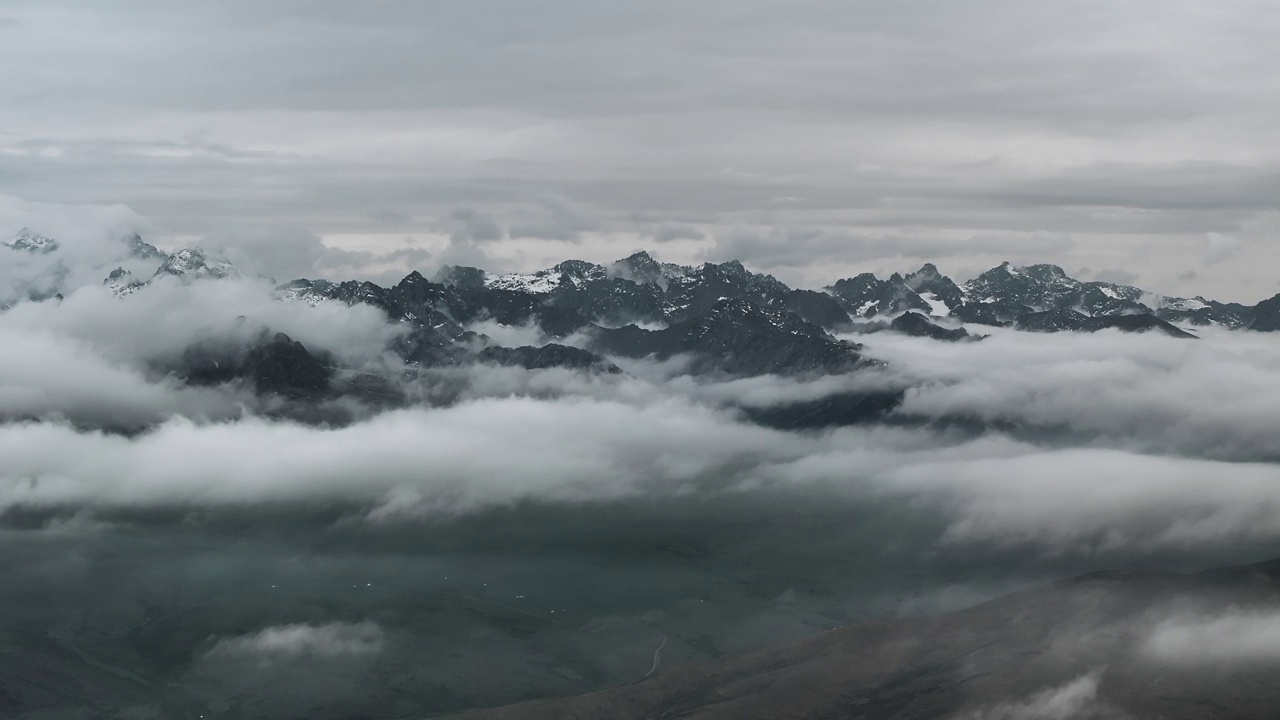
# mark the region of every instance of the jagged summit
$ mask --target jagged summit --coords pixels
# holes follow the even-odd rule
[[[239,277],[243,274],[229,262],[220,256],[197,247],[180,250],[167,257],[155,273],[155,277],[174,276],[186,279],[197,279],[208,278],[217,279],[235,277]]]
[[[826,288],[855,319],[868,319],[917,311],[966,323],[1020,327],[1019,319],[1029,314],[1068,309],[1089,318],[1147,316],[1169,323],[1261,329],[1268,328],[1268,308],[1262,303],[1253,307],[1230,303],[1220,303],[1200,297],[1191,299],[1160,296],[1133,286],[1072,278],[1060,265],[1043,263],[1021,266],[1005,261],[959,286],[930,262],[905,277],[895,274],[883,281],[870,272],[841,280]],[[1148,321],[1125,321],[1111,325],[1134,331],[1151,327],[1167,332],[1163,327]]]
[[[648,252],[641,250],[625,258],[616,261],[609,266],[610,272],[619,277],[639,283],[650,283],[655,282],[664,277],[662,265],[655,260]]]
[[[918,310],[928,313],[932,312],[932,306],[913,290],[900,275],[895,274],[888,280],[881,280],[871,273],[864,273],[852,278],[842,279],[825,289],[838,300],[853,317],[867,318],[885,315],[894,315],[911,310]]]
[[[723,298],[739,299],[766,309],[787,312],[828,330],[849,330],[857,320],[891,320],[912,311],[934,319],[946,331],[961,323],[1019,327],[1019,317],[1064,308],[1090,318],[1149,315],[1165,322],[1263,329],[1272,327],[1266,306],[1255,308],[1206,300],[1162,297],[1132,286],[1072,278],[1061,265],[1047,263],[1020,265],[1005,261],[960,286],[931,262],[908,274],[893,273],[885,280],[870,272],[838,280],[822,292],[791,288],[770,275],[755,273],[737,260],[691,266],[659,263],[649,252],[640,251],[606,265],[570,259],[538,272],[491,275],[478,268],[443,267],[430,282],[416,273],[405,279],[439,288],[429,291],[437,310],[457,322],[468,322],[477,312],[522,323],[538,317],[555,325],[557,338],[591,323],[611,328],[629,324],[670,325],[705,316]],[[312,292],[309,288],[282,287],[280,293],[294,297]],[[360,293],[371,297],[387,291],[368,287]],[[1141,322],[1129,321],[1118,325],[1137,329]],[[442,300],[450,291],[466,298]]]
[[[14,250],[45,254],[53,252],[59,248],[57,241],[52,238],[34,232],[24,226],[13,238],[3,243],[7,247]]]
[[[116,267],[102,283],[115,297],[123,297],[132,294],[143,287],[145,287],[145,283],[139,280],[128,270],[122,267]]]
[[[143,260],[154,260],[163,261],[168,258],[168,255],[153,245],[144,241],[138,233],[130,233],[122,238],[129,251],[131,257]]]
[[[572,258],[535,272],[491,274],[477,267],[443,265],[430,279],[418,272],[409,273],[398,292],[368,282],[299,280],[278,285],[276,296],[282,300],[365,302],[382,308],[393,316],[463,324],[485,317],[518,323],[541,322],[558,338],[592,323],[611,328],[636,323],[646,326],[667,326],[705,316],[722,297],[741,300],[769,310],[787,312],[827,330],[850,331],[857,321],[889,320],[916,311],[947,327],[962,323],[1020,327],[1019,319],[1029,314],[1068,309],[1090,318],[1148,315],[1168,323],[1268,330],[1280,328],[1275,302],[1265,301],[1253,307],[1202,298],[1163,297],[1134,286],[1072,278],[1061,265],[1046,263],[1019,265],[1006,261],[959,285],[930,262],[907,274],[894,272],[884,280],[869,272],[837,280],[820,291],[792,288],[771,275],[754,272],[739,260],[686,265],[659,262],[651,253],[641,250],[606,265]],[[104,266],[103,284],[118,296],[128,295],[160,278],[215,279],[244,275],[224,258],[197,246],[166,254],[134,232],[113,239],[125,246],[118,259]],[[36,254],[65,251],[56,240],[26,228],[3,245],[13,250]],[[34,299],[72,290],[62,284],[69,271],[61,267],[52,291],[18,295]],[[159,267],[147,278],[139,261],[157,261]]]

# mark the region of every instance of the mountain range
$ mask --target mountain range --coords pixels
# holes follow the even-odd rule
[[[1198,327],[1215,326],[1244,331],[1280,331],[1280,295],[1251,306],[1205,299],[1161,296],[1129,285],[1072,279],[1059,265],[1038,264],[1022,267],[1006,262],[960,284],[929,263],[909,274],[882,279],[870,273],[839,279],[821,290],[791,288],[770,275],[752,272],[737,261],[691,265],[663,264],[644,251],[605,265],[572,259],[533,273],[492,274],[474,267],[443,267],[430,280],[415,270],[391,287],[356,280],[300,279],[277,284],[273,295],[282,302],[363,304],[375,307],[406,330],[391,349],[410,366],[430,369],[478,362],[541,369],[560,367],[589,372],[616,372],[615,358],[688,359],[688,373],[739,376],[844,372],[877,363],[863,356],[857,333],[896,332],[944,341],[980,340],[969,332],[987,326],[1034,332],[1152,331],[1190,340]],[[194,348],[176,374],[192,382],[217,383],[241,378],[258,392],[302,400],[353,391],[333,384],[332,358],[317,357],[287,336],[267,332],[254,347],[213,351],[228,356],[209,360],[209,349]],[[216,254],[194,247],[167,254],[133,234],[120,238],[119,254],[134,267],[155,267],[149,276],[137,276],[121,264],[101,281],[121,301],[157,282],[205,282],[247,275]],[[537,329],[545,343],[506,348],[473,328],[480,322]],[[55,257],[63,250],[57,240],[25,229],[3,245],[12,253]],[[362,385],[368,395],[394,403],[395,392]],[[65,289],[54,287],[31,300],[57,300]]]

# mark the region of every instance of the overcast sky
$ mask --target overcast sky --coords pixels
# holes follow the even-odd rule
[[[477,2],[65,2],[6,0],[0,12],[0,192],[32,202],[123,203],[154,223],[153,238],[173,246],[211,236],[285,248],[314,235],[331,247],[388,254],[426,270],[445,261],[530,270],[569,256],[604,261],[645,246],[669,261],[740,259],[795,284],[817,286],[854,272],[908,270],[928,259],[962,279],[1003,260],[1057,262],[1083,278],[1129,279],[1154,290],[1253,302],[1279,292],[1280,191],[1280,6],[1273,2],[1153,0],[1106,2],[748,0]]]

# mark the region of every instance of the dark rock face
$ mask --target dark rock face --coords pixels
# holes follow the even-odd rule
[[[1038,332],[1057,332],[1061,331],[1094,332],[1105,329],[1115,329],[1125,332],[1143,332],[1154,331],[1180,338],[1194,338],[1196,337],[1151,314],[1091,317],[1070,309],[1060,309],[1039,312],[1027,313],[1019,317],[1015,326],[1017,329]]]
[[[315,399],[327,393],[332,372],[313,357],[301,343],[293,340],[283,333],[277,333],[269,343],[257,347],[250,351],[244,365],[243,376],[252,383],[257,393],[261,395],[273,394],[295,399]]]
[[[1280,331],[1280,293],[1271,298],[1261,302],[1253,308],[1247,325],[1251,330],[1272,332]]]
[[[857,363],[857,352],[827,335],[821,327],[846,327],[850,318],[834,297],[814,291],[794,291],[770,276],[752,273],[736,262],[690,267],[660,264],[642,252],[606,267],[582,261],[566,261],[546,271],[525,276],[490,277],[468,268],[453,268],[437,277],[447,283],[431,282],[415,271],[391,289],[368,283],[299,280],[279,287],[276,294],[289,299],[327,299],[378,306],[392,319],[413,327],[394,349],[410,362],[425,366],[457,364],[468,360],[478,336],[465,330],[465,325],[489,319],[508,326],[533,326],[554,339],[587,330],[594,337],[599,351],[634,357],[689,354],[695,357],[695,371],[740,372],[805,372]],[[663,330],[647,331],[629,323],[670,324]],[[498,361],[502,351],[490,349],[488,360]],[[541,362],[535,357],[521,357],[518,364]],[[572,366],[573,359],[565,356],[558,359]]]
[[[931,263],[927,263],[918,270],[905,278],[905,285],[920,295],[931,294],[944,303],[948,308],[953,310],[963,304],[963,294],[960,288],[948,277],[940,273],[937,267]]]
[[[914,336],[931,338],[937,340],[954,342],[969,337],[969,333],[963,328],[950,329],[941,327],[931,322],[927,317],[920,313],[912,311],[905,313],[892,321],[889,326],[892,331]]]
[[[1131,332],[1155,331],[1178,337],[1193,337],[1170,324],[1169,320],[1267,330],[1280,328],[1280,298],[1249,307],[1196,299],[1158,298],[1132,286],[1072,279],[1059,266],[1044,264],[1019,267],[1004,263],[959,286],[930,263],[909,275],[882,280],[869,273],[837,281],[824,292],[792,289],[770,276],[750,272],[738,262],[685,266],[660,263],[643,251],[606,266],[574,259],[536,273],[494,276],[474,267],[446,267],[431,281],[414,271],[390,289],[367,282],[293,281],[276,290],[281,298],[370,304],[410,329],[392,349],[408,362],[422,367],[452,366],[478,361],[531,367],[600,368],[600,356],[562,346],[498,348],[466,327],[481,321],[538,329],[547,339],[585,333],[596,353],[663,360],[684,354],[691,358],[690,372],[733,374],[840,372],[863,364],[857,347],[833,338],[824,331],[853,329],[853,320],[889,316],[891,331],[948,341],[970,337],[964,329],[948,329],[929,320],[929,314],[948,314],[959,321],[1045,332],[1114,329]],[[646,331],[636,324],[667,326]],[[182,260],[177,253],[166,264]]]
[[[609,276],[601,266],[577,267],[562,269],[562,280],[558,288],[552,292],[549,305],[561,311],[574,312],[597,323],[612,325],[636,322],[658,322],[664,317],[663,291],[658,285],[650,283],[639,284],[623,278]],[[564,268],[566,264],[562,264],[556,268]]]
[[[820,328],[784,311],[769,311],[746,301],[725,299],[716,303],[707,314],[699,318],[674,324],[662,330],[650,331],[633,326],[615,329],[598,329],[593,336],[595,347],[602,352],[629,357],[653,356],[662,361],[678,355],[692,356],[694,372],[722,372],[734,375],[783,374],[844,371],[859,366],[861,358],[855,346],[833,339]]]
[[[1153,309],[1142,302],[1143,291],[1135,287],[1108,283],[1090,282],[1081,284],[1081,292],[1077,305],[1083,312],[1092,316],[1125,315],[1151,313]]]
[[[1185,322],[1200,326],[1217,325],[1232,328],[1247,327],[1253,308],[1235,303],[1222,303],[1198,297],[1193,299],[1177,298],[1164,298],[1156,312],[1157,316],[1171,322]]]
[[[965,322],[1041,331],[1117,329],[1135,332],[1153,330],[1180,337],[1188,336],[1166,320],[1186,320],[1265,329],[1280,324],[1272,310],[1169,298],[1154,309],[1143,302],[1155,298],[1132,286],[1074,280],[1058,266],[1045,264],[1020,267],[1005,263],[960,286],[929,263],[909,275],[881,280],[869,273],[837,281],[824,292],[791,289],[771,276],[753,273],[737,262],[685,266],[660,263],[643,251],[606,266],[574,259],[533,274],[492,276],[477,268],[446,267],[431,282],[415,271],[390,289],[366,282],[295,281],[277,289],[282,297],[370,304],[413,329],[393,348],[409,362],[424,366],[455,365],[473,361],[485,341],[465,327],[481,321],[536,328],[548,338],[563,338],[582,331],[592,337],[597,352],[632,357],[667,358],[686,353],[695,359],[690,371],[731,373],[814,372],[857,364],[857,351],[822,331],[853,329],[853,320],[895,315],[890,330],[942,340],[959,340],[969,335],[962,329],[947,329],[927,319],[934,312]],[[660,330],[644,330],[636,324],[668,326]]]
[[[276,395],[297,400],[315,400],[325,395],[329,389],[333,371],[314,357],[302,344],[293,340],[283,333],[276,333],[271,339],[263,341],[247,349],[221,346],[197,345],[186,349],[175,371],[191,385],[214,385],[243,380],[260,395]]]
[[[486,348],[479,353],[478,359],[482,362],[519,367],[531,370],[562,368],[599,372],[610,374],[619,374],[623,371],[612,363],[591,352],[579,348],[551,343],[542,347],[524,346],[513,348],[494,346]]]
[[[370,407],[385,409],[397,408],[407,405],[409,401],[404,392],[385,376],[371,373],[360,373],[340,379],[336,378],[330,379],[331,391],[334,396],[353,398]]]
[[[1007,321],[1002,319],[1003,315],[998,308],[986,304],[966,301],[952,310],[952,315],[963,322],[998,327],[1006,325]]]
[[[679,323],[706,315],[722,298],[744,301],[769,310],[779,310],[785,307],[791,289],[770,276],[751,273],[735,260],[718,265],[708,263],[686,274],[670,278],[664,294],[664,316],[668,322]]]
[[[144,241],[138,233],[131,233],[121,238],[129,250],[130,255],[135,258],[149,260],[163,261],[167,259],[168,255],[151,244]]]
[[[1018,268],[1006,262],[965,283],[964,292],[970,303],[976,301],[990,310],[999,321],[1007,323],[1026,313],[1055,308],[1068,308],[1076,305],[1081,295],[1081,283],[1067,276],[1061,268],[1055,265],[1042,264]]]
[[[788,295],[784,306],[786,310],[795,314],[806,321],[827,329],[840,329],[848,327],[851,322],[849,314],[833,296],[821,292],[809,290],[792,290]]]
[[[931,306],[912,289],[902,277],[896,274],[886,281],[880,280],[870,273],[864,273],[855,277],[839,280],[827,289],[852,316],[867,318],[878,315],[895,314],[910,310],[917,310],[927,313],[931,312]]]
[[[1016,329],[1035,332],[1086,331],[1086,327],[1090,318],[1082,313],[1068,309],[1055,309],[1037,312],[1026,312],[1018,318],[1015,325]]]
[[[839,393],[809,401],[762,408],[749,408],[744,410],[745,415],[755,423],[780,430],[807,430],[863,424],[880,420],[900,405],[905,395],[904,391],[894,390],[848,393]]]
[[[1140,314],[1136,315],[1129,315],[1098,317],[1091,318],[1094,329],[1116,329],[1125,332],[1145,332],[1152,331],[1165,334],[1175,338],[1194,339],[1196,336],[1182,330],[1168,322],[1150,314]]]
[[[646,252],[640,251],[628,257],[613,263],[609,269],[611,275],[638,283],[654,283],[665,287],[665,281],[668,276],[662,265],[655,260]]]
[[[1089,317],[1130,316],[1152,315],[1167,322],[1261,329],[1269,326],[1267,320],[1258,320],[1259,316],[1268,314],[1262,304],[1252,307],[1234,303],[1223,303],[1201,298],[1158,297],[1133,286],[1103,282],[1082,282],[1066,275],[1060,266],[1045,264],[1018,267],[1006,262],[959,287],[929,263],[905,279],[906,285],[922,296],[928,295],[941,301],[949,308],[952,316],[964,322],[1008,326],[1027,314],[1057,310],[1074,310]],[[864,286],[877,281],[871,277],[860,282]],[[1126,327],[1134,321],[1120,321],[1117,326]],[[1151,326],[1167,331],[1164,326]]]

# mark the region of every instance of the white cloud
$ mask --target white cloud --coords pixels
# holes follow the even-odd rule
[[[1233,256],[1241,250],[1241,241],[1233,236],[1217,232],[1206,233],[1203,260],[1206,265],[1214,265]]]
[[[385,635],[381,628],[370,620],[355,623],[336,622],[320,625],[302,623],[267,627],[255,633],[234,637],[220,639],[208,653],[209,657],[221,657],[247,656],[254,659],[277,659],[288,660],[303,657],[316,657],[365,656],[380,653],[385,643]]]
[[[1280,490],[1273,465],[1178,459],[1110,450],[1046,450],[1000,437],[966,440],[926,431],[877,428],[847,429],[812,436],[778,432],[740,423],[731,416],[671,398],[638,403],[577,398],[549,400],[517,398],[471,400],[446,409],[393,411],[341,429],[325,429],[254,419],[207,425],[176,419],[134,439],[86,432],[47,422],[0,427],[0,450],[7,462],[0,472],[0,506],[95,508],[198,506],[228,507],[342,501],[385,518],[463,513],[526,500],[562,503],[619,501],[642,496],[730,493],[795,487],[829,494],[834,502],[862,502],[869,498],[900,498],[926,518],[940,511],[949,543],[1025,544],[1058,553],[1109,552],[1164,546],[1214,546],[1240,538],[1280,538]]]
[[[1272,429],[1280,424],[1280,338],[1271,334],[1195,329],[1204,339],[1197,341],[1170,338],[1154,333],[1037,334],[987,328],[973,329],[992,336],[982,342],[945,344],[888,333],[856,338],[866,343],[868,355],[886,360],[905,383],[913,384],[900,413],[931,418],[966,417],[1060,434],[1060,441],[1105,442],[1162,453],[1230,459],[1278,459]]]
[[[51,332],[8,327],[0,315],[0,419],[22,419],[60,417],[87,424],[134,428],[144,427],[175,415],[202,418],[225,419],[239,415],[243,404],[252,399],[234,392],[185,387],[170,377],[149,378],[134,367],[107,359],[87,342]]]
[[[1157,624],[1140,647],[1146,656],[1164,663],[1187,665],[1219,665],[1225,663],[1280,662],[1280,614],[1273,610],[1233,608],[1221,612],[1193,614],[1189,613],[1177,614]]]

